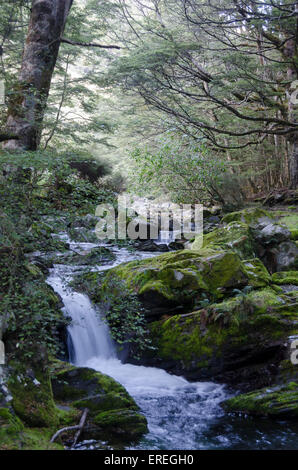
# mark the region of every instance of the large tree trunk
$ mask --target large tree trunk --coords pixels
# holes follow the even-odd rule
[[[288,67],[287,78],[292,81],[291,91],[290,93],[288,109],[288,117],[291,122],[298,123],[298,101],[297,97],[298,81],[297,55],[298,53],[298,37],[297,33],[298,29],[298,19],[296,19],[296,33],[294,37],[285,42],[283,50],[283,53],[285,57],[290,59],[290,64]],[[296,131],[291,135],[289,137],[289,142],[291,147],[291,151],[289,161],[290,188],[295,190],[298,186],[298,132]],[[291,6],[296,16],[298,13],[298,1]]]
[[[33,0],[28,33],[23,53],[22,63],[18,83],[9,106],[6,131],[18,136],[18,140],[10,140],[3,144],[4,148],[12,149],[21,148],[28,150],[37,150],[40,140],[42,123],[44,115],[52,77],[57,58],[60,45],[60,39],[64,30],[67,17],[73,0]]]

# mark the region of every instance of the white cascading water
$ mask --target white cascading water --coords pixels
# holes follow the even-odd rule
[[[113,345],[109,335],[108,327],[105,323],[101,321],[89,299],[86,295],[80,293],[74,292],[69,289],[63,287],[60,276],[55,272],[48,278],[48,282],[63,300],[64,306],[64,311],[72,318],[72,322],[68,329],[70,349],[70,360],[77,365],[84,366],[90,358],[99,357],[106,359],[116,357]]]
[[[108,326],[100,317],[100,313],[92,304],[86,295],[74,291],[67,286],[75,273],[79,272],[80,268],[72,266],[55,265],[47,281],[62,298],[65,313],[72,318],[72,323],[68,328],[70,348],[70,361],[77,365],[89,367],[109,375],[121,383],[134,398],[147,418],[150,432],[136,448],[147,449],[183,449],[210,448],[210,443],[205,434],[212,422],[222,415],[219,404],[226,396],[224,386],[207,382],[190,383],[182,377],[169,374],[161,369],[122,363],[117,357],[116,350],[110,336]],[[97,271],[105,270],[123,262],[138,258],[152,257],[152,253],[131,253],[125,249],[112,249],[118,258],[112,265],[92,267]],[[79,252],[95,246],[90,244],[71,243],[71,249]],[[218,444],[221,436],[217,436]]]

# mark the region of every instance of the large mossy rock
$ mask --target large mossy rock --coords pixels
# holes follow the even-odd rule
[[[51,384],[48,372],[46,372],[38,368],[34,370],[22,367],[19,367],[15,370],[10,372],[10,377],[8,383],[9,390],[12,396],[12,400],[11,404],[17,416],[24,422],[26,426],[40,428],[44,427],[55,428],[59,424],[59,414],[53,399]]]
[[[155,351],[146,357],[147,364],[161,366],[174,373],[183,375],[191,379],[213,379],[239,386],[246,390],[264,386],[273,381],[278,371],[278,366],[281,360],[286,359],[288,338],[297,332],[297,301],[290,296],[283,294],[278,294],[272,289],[268,287],[260,290],[253,291],[246,295],[240,295],[189,314],[173,316],[150,324],[150,330]]]
[[[223,408],[228,412],[238,413],[248,415],[267,417],[281,419],[298,419],[298,383],[294,382],[291,382],[285,385],[271,387],[258,390],[246,394],[242,394],[232,398],[222,403]]]
[[[33,428],[25,427],[21,420],[14,414],[12,410],[7,407],[0,407],[0,450],[62,450],[63,448],[60,444],[54,443],[50,443],[50,441],[53,431],[47,428]]]
[[[227,214],[223,217],[222,221],[225,225],[231,222],[241,222],[251,226],[251,225],[255,225],[259,223],[264,220],[270,220],[276,218],[271,212],[267,211],[262,208],[258,207],[254,207],[239,211],[233,212]]]
[[[112,437],[112,441],[116,442],[127,443],[139,440],[142,436],[148,432],[147,423],[145,416],[131,409],[116,409],[98,413],[93,419],[94,424],[90,430],[91,434],[99,439],[106,438],[111,441],[111,435]]]
[[[249,227],[246,223],[234,221],[226,225],[204,235],[203,242],[203,248],[206,248],[214,250],[232,250],[239,255],[243,259],[255,257],[255,244],[250,232]],[[200,241],[198,237],[191,245],[191,249],[196,250],[200,250]]]
[[[220,299],[232,292],[236,288],[240,289],[248,285],[256,287],[262,287],[268,285],[270,277],[267,271],[260,261],[256,259],[243,262],[237,254],[232,251],[215,251],[203,249],[199,252],[191,250],[184,250],[165,254],[149,259],[122,264],[108,271],[103,279],[99,276],[92,275],[93,285],[90,292],[95,302],[99,302],[104,294],[117,295],[117,286],[121,287],[122,282],[132,292],[137,293],[148,313],[148,318],[153,318],[169,311],[173,308],[181,307],[183,309],[189,308],[207,296],[214,299]]]
[[[56,371],[52,379],[53,392],[56,403],[63,408],[75,409],[81,411],[87,408],[89,411],[86,425],[82,433],[81,439],[105,439],[110,442],[121,441],[122,444],[137,440],[144,434],[148,432],[146,419],[139,411],[139,409],[132,397],[127,392],[124,387],[112,378],[106,375],[89,368],[72,366],[66,363],[56,362]]]
[[[203,248],[215,250],[229,249],[235,252],[243,259],[250,257],[256,257],[260,258],[270,272],[292,270],[298,268],[298,249],[296,240],[298,223],[298,217],[296,212],[291,213],[287,211],[269,212],[257,207],[231,213],[223,217],[221,226],[212,232],[204,236]],[[200,249],[200,237],[197,237],[190,247],[195,250]]]
[[[50,440],[57,430],[61,428],[77,425],[84,409],[88,408],[88,418],[80,439],[92,439],[105,440],[112,444],[124,445],[137,440],[148,431],[146,418],[139,412],[139,408],[123,386],[110,377],[88,368],[79,368],[63,362],[56,360],[51,364],[51,381],[48,370],[34,369],[19,365],[9,366],[6,386],[7,396],[0,391],[0,449],[62,449],[64,444],[72,444],[75,431],[66,432],[59,437],[57,443],[51,444]]]

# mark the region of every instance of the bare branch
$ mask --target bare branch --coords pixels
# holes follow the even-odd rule
[[[93,47],[105,49],[121,49],[121,47],[116,45],[106,45],[95,43],[86,43],[75,41],[70,40],[66,38],[61,38],[59,42],[69,44],[75,46],[89,47]]]

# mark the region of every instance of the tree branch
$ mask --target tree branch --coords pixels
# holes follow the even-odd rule
[[[9,140],[18,140],[19,138],[20,137],[16,135],[11,133],[3,132],[2,134],[0,131],[0,142],[6,141]]]
[[[121,49],[121,47],[116,45],[105,45],[94,43],[84,43],[70,40],[66,38],[61,38],[60,41],[62,43],[71,44],[69,45],[77,46],[90,47],[94,47],[106,49]]]
[[[76,434],[74,441],[73,446],[76,444],[78,439],[85,424],[85,423],[87,416],[89,410],[86,408],[84,410],[80,420],[80,423],[77,425],[66,427],[59,430],[53,435],[50,441],[52,443],[56,440],[58,436],[64,432],[72,430],[78,430],[78,432]]]

